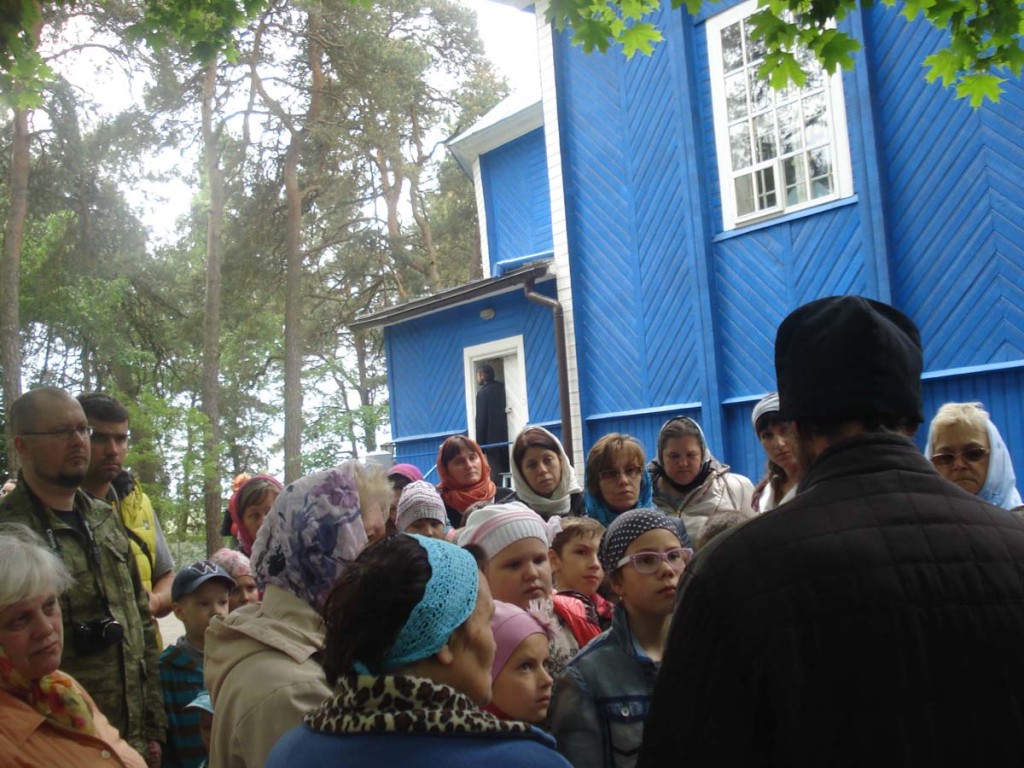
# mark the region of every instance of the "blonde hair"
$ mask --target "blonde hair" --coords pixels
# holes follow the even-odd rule
[[[938,410],[929,427],[928,445],[934,446],[935,436],[938,431],[950,427],[964,425],[979,430],[987,436],[990,416],[981,402],[974,401],[965,403],[951,402],[943,404]]]
[[[52,588],[58,595],[64,592],[73,584],[73,579],[62,559],[50,550],[40,536],[24,525],[16,523],[0,524],[0,607],[6,607],[44,594]]]
[[[392,487],[385,468],[376,464],[364,464],[354,461],[354,478],[359,499],[360,509],[364,508],[370,503],[375,501],[379,504],[386,515],[392,501]]]

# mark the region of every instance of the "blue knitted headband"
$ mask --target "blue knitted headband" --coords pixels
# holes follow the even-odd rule
[[[478,566],[472,555],[465,550],[446,541],[412,534],[403,534],[413,537],[426,551],[431,572],[423,597],[415,606],[392,647],[377,668],[372,670],[360,661],[353,664],[358,674],[381,674],[404,664],[427,658],[441,650],[455,629],[462,625],[475,609],[478,589]]]

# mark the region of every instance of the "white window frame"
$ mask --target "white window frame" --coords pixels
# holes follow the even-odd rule
[[[752,164],[740,172],[734,172],[730,136],[730,122],[727,111],[726,81],[723,63],[721,37],[722,30],[757,11],[757,0],[747,0],[707,20],[706,27],[711,91],[723,226],[727,231],[787,214],[815,207],[853,195],[852,169],[841,71],[832,76],[825,74],[826,84],[824,91],[826,107],[830,116],[827,145],[833,157],[834,184],[832,193],[793,204],[786,204],[786,185],[783,168],[783,153],[777,150],[775,157],[762,162],[751,156]],[[759,170],[770,168],[775,172],[775,204],[743,215],[739,215],[735,179],[750,172],[751,167],[757,175]],[[752,137],[750,152],[754,153],[756,140]],[[761,114],[771,115],[774,111],[770,110]]]

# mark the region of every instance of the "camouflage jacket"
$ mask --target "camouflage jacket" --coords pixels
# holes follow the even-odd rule
[[[84,515],[93,533],[100,557],[98,569],[88,537],[64,521],[41,503],[29,489],[23,477],[19,476],[18,487],[0,500],[0,522],[22,523],[39,533],[48,544],[47,527],[53,531],[62,558],[74,579],[74,584],[60,600],[64,626],[64,645],[61,670],[77,679],[125,740],[145,756],[148,740],[165,741],[166,722],[160,688],[158,666],[159,653],[148,606],[148,597],[142,585],[128,539],[119,516],[105,503],[92,499],[82,491],[76,492],[75,509]],[[102,594],[107,598],[111,614],[124,628],[123,643],[104,647],[99,652],[84,656],[76,650],[72,624],[88,622],[105,617]]]

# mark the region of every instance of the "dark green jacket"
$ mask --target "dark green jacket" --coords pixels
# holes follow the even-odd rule
[[[20,475],[17,487],[0,500],[0,522],[23,523],[47,539],[40,513],[54,533],[63,559],[75,582],[61,600],[64,626],[64,645],[61,669],[79,681],[124,739],[145,756],[147,740],[165,741],[166,723],[159,683],[157,646],[146,595],[121,520],[106,503],[92,499],[80,490],[76,495],[74,508],[86,516],[100,552],[100,567],[97,573],[89,542],[84,534],[66,524],[31,493],[24,478]],[[75,648],[71,623],[87,622],[105,616],[98,588],[101,584],[106,593],[112,615],[124,628],[124,642],[89,656],[80,656]]]

